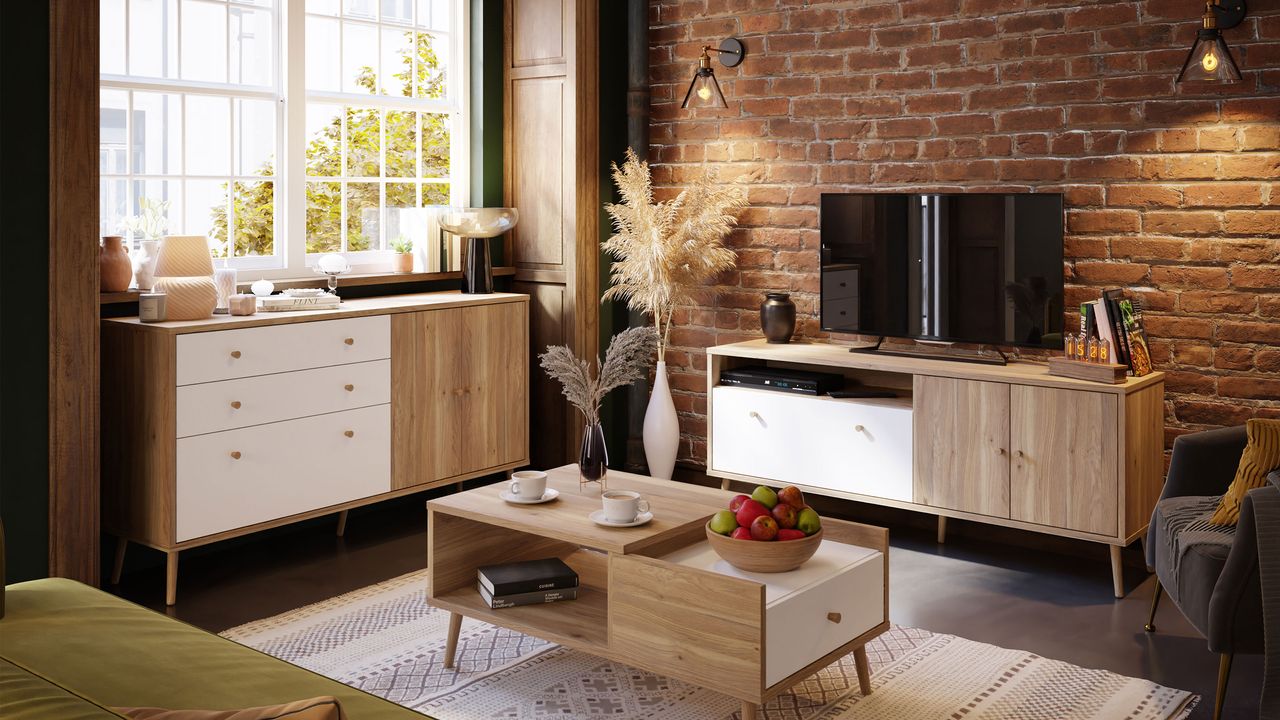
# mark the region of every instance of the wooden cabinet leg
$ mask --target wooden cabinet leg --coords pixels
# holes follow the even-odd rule
[[[336,535],[343,538],[348,518],[348,510],[343,510],[338,513]]]
[[[110,581],[112,585],[118,585],[121,579],[125,557],[129,541],[124,537],[118,537],[117,543]]]
[[[869,667],[865,646],[860,646],[854,651],[856,671],[861,692],[865,696],[871,694],[871,689]]]
[[[729,490],[730,482],[729,478],[723,478],[720,485],[720,489],[725,491]]]
[[[742,701],[741,720],[756,720],[757,714],[757,704],[747,701]]]
[[[944,544],[946,540],[947,517],[939,515],[937,518],[937,544]]]
[[[1123,598],[1125,594],[1123,579],[1122,552],[1123,547],[1116,545],[1110,545],[1110,556],[1113,584],[1114,596],[1117,598]]]
[[[462,619],[461,615],[457,613],[451,613],[446,645],[445,651],[444,668],[451,669],[455,667],[455,657],[460,631]]]
[[[172,606],[176,604],[176,591],[178,571],[178,565],[179,551],[174,550],[167,553],[166,574],[166,606]]]

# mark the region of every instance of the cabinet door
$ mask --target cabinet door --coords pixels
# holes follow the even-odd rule
[[[528,460],[528,366],[527,303],[520,302],[405,313],[392,316],[393,489],[404,488]]]
[[[1010,468],[1008,459],[1010,386],[1004,383],[977,381],[916,375],[913,384],[914,466],[914,500],[922,504],[1004,518],[1009,517]]]
[[[1117,397],[1113,394],[1015,385],[1011,394],[1011,515],[1013,519],[1083,532],[1114,536],[1117,531]]]

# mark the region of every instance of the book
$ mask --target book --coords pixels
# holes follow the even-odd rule
[[[1113,334],[1117,341],[1114,348],[1115,362],[1132,367],[1130,349],[1124,331],[1119,302],[1124,299],[1122,290],[1117,288],[1104,290],[1102,296],[1102,301],[1107,306]]]
[[[578,587],[573,587],[561,589],[543,590],[524,593],[493,596],[483,584],[478,583],[478,589],[482,598],[491,609],[497,609],[528,605],[539,604],[568,600],[577,599]]]
[[[337,295],[326,294],[315,296],[305,296],[297,297],[285,295],[274,295],[259,299],[259,309],[265,312],[274,312],[302,310],[337,309],[340,305],[340,299]]]
[[[1106,302],[1098,301],[1093,301],[1095,306],[1095,315],[1097,322],[1097,334],[1099,339],[1106,342],[1110,349],[1111,353],[1114,353],[1117,346],[1117,336],[1113,329],[1113,325],[1110,321],[1110,310]]]
[[[1123,325],[1131,354],[1130,366],[1135,376],[1143,376],[1152,372],[1152,366],[1150,352],[1147,337],[1142,322],[1140,301],[1124,299],[1119,302]]]
[[[477,569],[478,583],[493,596],[505,596],[547,590],[559,590],[578,587],[579,582],[578,575],[559,558],[543,559],[484,566]]]

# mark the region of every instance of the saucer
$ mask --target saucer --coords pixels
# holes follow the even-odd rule
[[[592,512],[588,517],[598,525],[608,527],[618,527],[620,528],[633,527],[645,524],[652,520],[653,516],[652,512],[641,512],[632,522],[621,523],[613,522],[606,519],[603,509]]]
[[[499,495],[501,499],[509,503],[516,504],[538,504],[548,502],[554,500],[559,496],[559,492],[555,489],[547,488],[541,498],[529,500],[520,498],[506,490],[501,491]]]

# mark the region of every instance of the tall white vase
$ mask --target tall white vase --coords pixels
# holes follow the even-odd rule
[[[643,429],[643,441],[649,473],[652,478],[671,479],[679,446],[680,433],[678,419],[669,387],[665,361],[659,361],[656,368],[655,381],[645,415]]]

